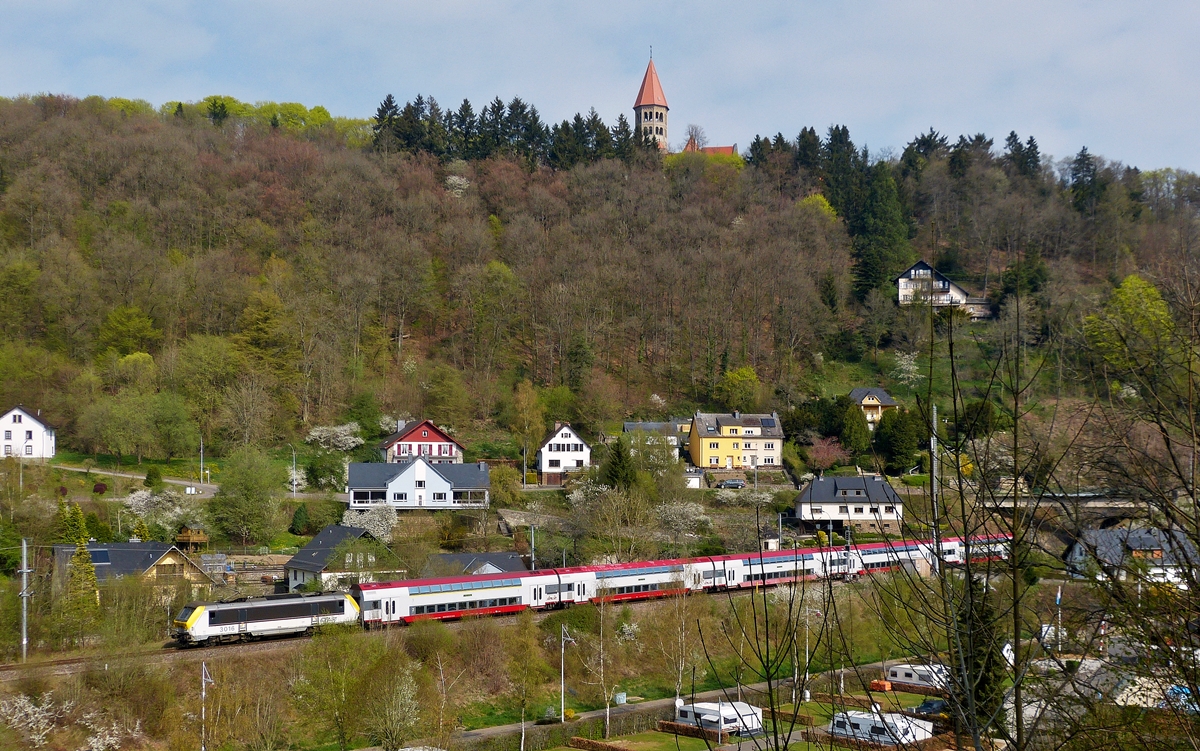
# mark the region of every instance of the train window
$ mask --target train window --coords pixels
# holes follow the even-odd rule
[[[444,604],[440,604],[435,607],[437,607],[437,611],[435,612],[445,612],[446,610],[446,605]]]
[[[380,608],[380,601],[366,601],[364,609],[369,610],[376,610]]]

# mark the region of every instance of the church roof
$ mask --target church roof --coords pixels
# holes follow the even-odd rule
[[[649,63],[634,106],[635,108],[645,106],[655,105],[669,108],[652,58]]]

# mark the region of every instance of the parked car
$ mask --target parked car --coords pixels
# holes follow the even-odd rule
[[[726,479],[718,483],[717,487],[724,489],[742,489],[746,487],[746,481],[742,479],[738,479]]]
[[[929,717],[948,714],[949,710],[949,706],[947,701],[943,699],[930,698],[924,701],[912,710],[913,714]]]

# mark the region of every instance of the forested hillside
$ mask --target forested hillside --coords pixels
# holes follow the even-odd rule
[[[1200,180],[1189,172],[1137,170],[1087,153],[1053,163],[1030,137],[1009,136],[1002,147],[981,134],[952,140],[933,132],[918,136],[897,157],[857,146],[844,126],[754,141],[745,162],[684,153],[663,158],[631,139],[623,119],[610,129],[594,114],[547,128],[523,102],[434,114],[425,100],[400,108],[388,97],[370,129],[315,108],[302,115],[222,99],[155,110],[125,101],[41,96],[0,101],[1,401],[40,407],[67,446],[84,451],[168,457],[192,451],[199,436],[218,452],[242,444],[278,445],[318,425],[366,415],[425,416],[478,435],[507,426],[514,386],[526,378],[539,388],[549,417],[569,418],[591,433],[626,415],[663,415],[704,405],[784,410],[829,390],[823,374],[834,363],[859,363],[856,373],[887,384],[889,369],[874,349],[914,352],[923,342],[918,311],[895,310],[893,276],[920,257],[993,302],[1002,321],[1014,291],[1029,292],[1023,325],[1032,344],[1056,343],[1069,359],[1078,325],[1128,273],[1196,252]],[[751,367],[759,384],[729,381]]]

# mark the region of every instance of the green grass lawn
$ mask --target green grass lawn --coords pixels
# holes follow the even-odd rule
[[[654,731],[646,731],[635,734],[610,738],[606,742],[622,746],[634,751],[707,751],[708,747],[703,739],[693,738]],[[548,751],[568,751],[569,747],[561,746]]]

